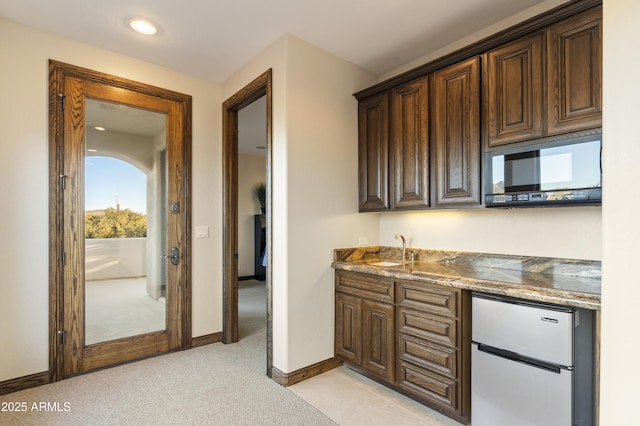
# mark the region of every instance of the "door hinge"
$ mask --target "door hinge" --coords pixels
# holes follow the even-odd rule
[[[58,330],[57,333],[60,337],[60,343],[64,345],[65,341],[65,332],[62,330]]]
[[[60,186],[62,190],[65,190],[66,186],[66,180],[67,176],[63,174],[60,174]]]
[[[65,108],[65,100],[66,96],[62,94],[59,94],[59,95],[61,102],[61,108],[63,112]]]
[[[61,260],[62,262],[62,266],[65,266],[66,260],[66,256],[65,252],[62,252]]]

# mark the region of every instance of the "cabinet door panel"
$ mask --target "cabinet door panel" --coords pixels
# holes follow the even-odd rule
[[[480,205],[480,139],[479,122],[480,84],[479,77],[480,61],[477,57],[436,72],[434,76],[435,107],[434,134],[436,190],[436,206],[458,205]]]
[[[554,134],[602,126],[601,107],[602,56],[602,8],[597,8],[550,27],[547,32],[547,40],[549,57],[548,64],[549,92],[548,125],[550,134]]]
[[[388,159],[389,137],[388,131],[389,97],[386,92],[359,102],[359,205],[360,211],[383,211],[389,209],[388,196]]]
[[[486,93],[484,108],[487,125],[488,146],[494,146],[536,138],[544,135],[543,118],[543,63],[544,52],[543,33],[538,33],[503,46],[487,53],[485,57],[484,77]]]
[[[336,304],[335,309],[335,354],[355,364],[360,365],[362,358],[362,300],[358,298],[340,293],[336,293],[335,300]]]
[[[391,164],[393,183],[391,187],[393,209],[413,209],[429,206],[428,180],[429,172],[428,127],[428,83],[427,76],[394,88],[391,92]]]
[[[394,306],[367,300],[363,300],[363,348],[362,367],[382,378],[392,382],[395,380],[394,368],[395,360],[395,351]]]

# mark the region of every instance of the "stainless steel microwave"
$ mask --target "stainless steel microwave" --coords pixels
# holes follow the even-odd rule
[[[601,134],[551,142],[486,152],[485,165],[485,206],[490,207],[522,207],[560,205],[599,205],[602,201]]]

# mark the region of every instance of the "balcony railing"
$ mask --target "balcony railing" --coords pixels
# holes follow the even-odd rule
[[[86,281],[97,280],[142,277],[147,275],[147,238],[110,238],[108,239],[86,239],[86,262],[85,277]]]

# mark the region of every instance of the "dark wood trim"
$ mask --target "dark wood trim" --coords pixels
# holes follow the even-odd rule
[[[26,389],[43,385],[50,383],[50,372],[46,371],[45,372],[37,373],[12,379],[0,382],[0,395],[4,395]]]
[[[63,271],[60,258],[63,242],[62,235],[62,225],[63,211],[62,192],[59,184],[60,174],[63,169],[62,152],[63,113],[60,96],[64,91],[64,78],[63,69],[53,61],[49,61],[49,381],[54,382],[63,378],[63,365],[61,361],[63,354],[62,338],[57,332],[63,329],[62,295]]]
[[[207,345],[222,342],[222,332],[214,333],[196,337],[191,339],[191,347],[193,348]]]
[[[355,93],[355,97],[360,100],[402,84],[457,63],[474,56],[479,55],[513,40],[536,31],[588,9],[602,4],[602,0],[575,0],[550,10],[460,49],[425,64],[421,65],[375,85]]]
[[[191,104],[192,96],[159,87],[108,74],[50,59],[49,64],[51,76],[52,67],[59,71],[65,77],[71,77],[102,84],[134,91],[180,103],[186,103]],[[191,111],[190,105],[188,110]]]
[[[223,320],[222,343],[238,342],[238,293],[237,238],[237,167],[238,111],[265,95],[266,97],[267,132],[266,161],[266,196],[267,200],[266,213],[267,274],[266,279],[267,303],[267,375],[271,378],[273,361],[272,332],[273,319],[272,308],[272,201],[272,70],[269,69],[229,98],[223,104],[223,243]]]
[[[256,280],[258,279],[256,275],[250,275],[248,276],[239,276],[237,280],[240,281]]]
[[[223,183],[223,286],[223,321],[222,340],[224,344],[238,342],[238,299],[237,276],[238,266],[237,251],[238,230],[237,226],[238,182],[238,155],[237,151],[238,139],[238,109],[227,108],[226,103],[223,107],[223,163],[222,167]]]
[[[285,373],[273,366],[271,378],[279,384],[283,386],[290,386],[294,384],[331,370],[340,366],[344,363],[342,360],[334,357],[303,368],[290,373]]]
[[[182,177],[183,181],[182,186],[183,190],[181,203],[182,202],[184,206],[184,213],[181,217],[183,230],[181,247],[182,253],[182,260],[181,265],[184,282],[179,288],[182,293],[179,296],[181,301],[180,312],[182,326],[181,335],[181,341],[182,349],[190,349],[192,346],[192,331],[193,327],[192,316],[192,271],[191,264],[192,234],[191,230],[192,222],[192,135],[192,97],[187,95],[182,95],[182,101],[178,101],[183,109],[182,113],[183,121],[183,140]]]

